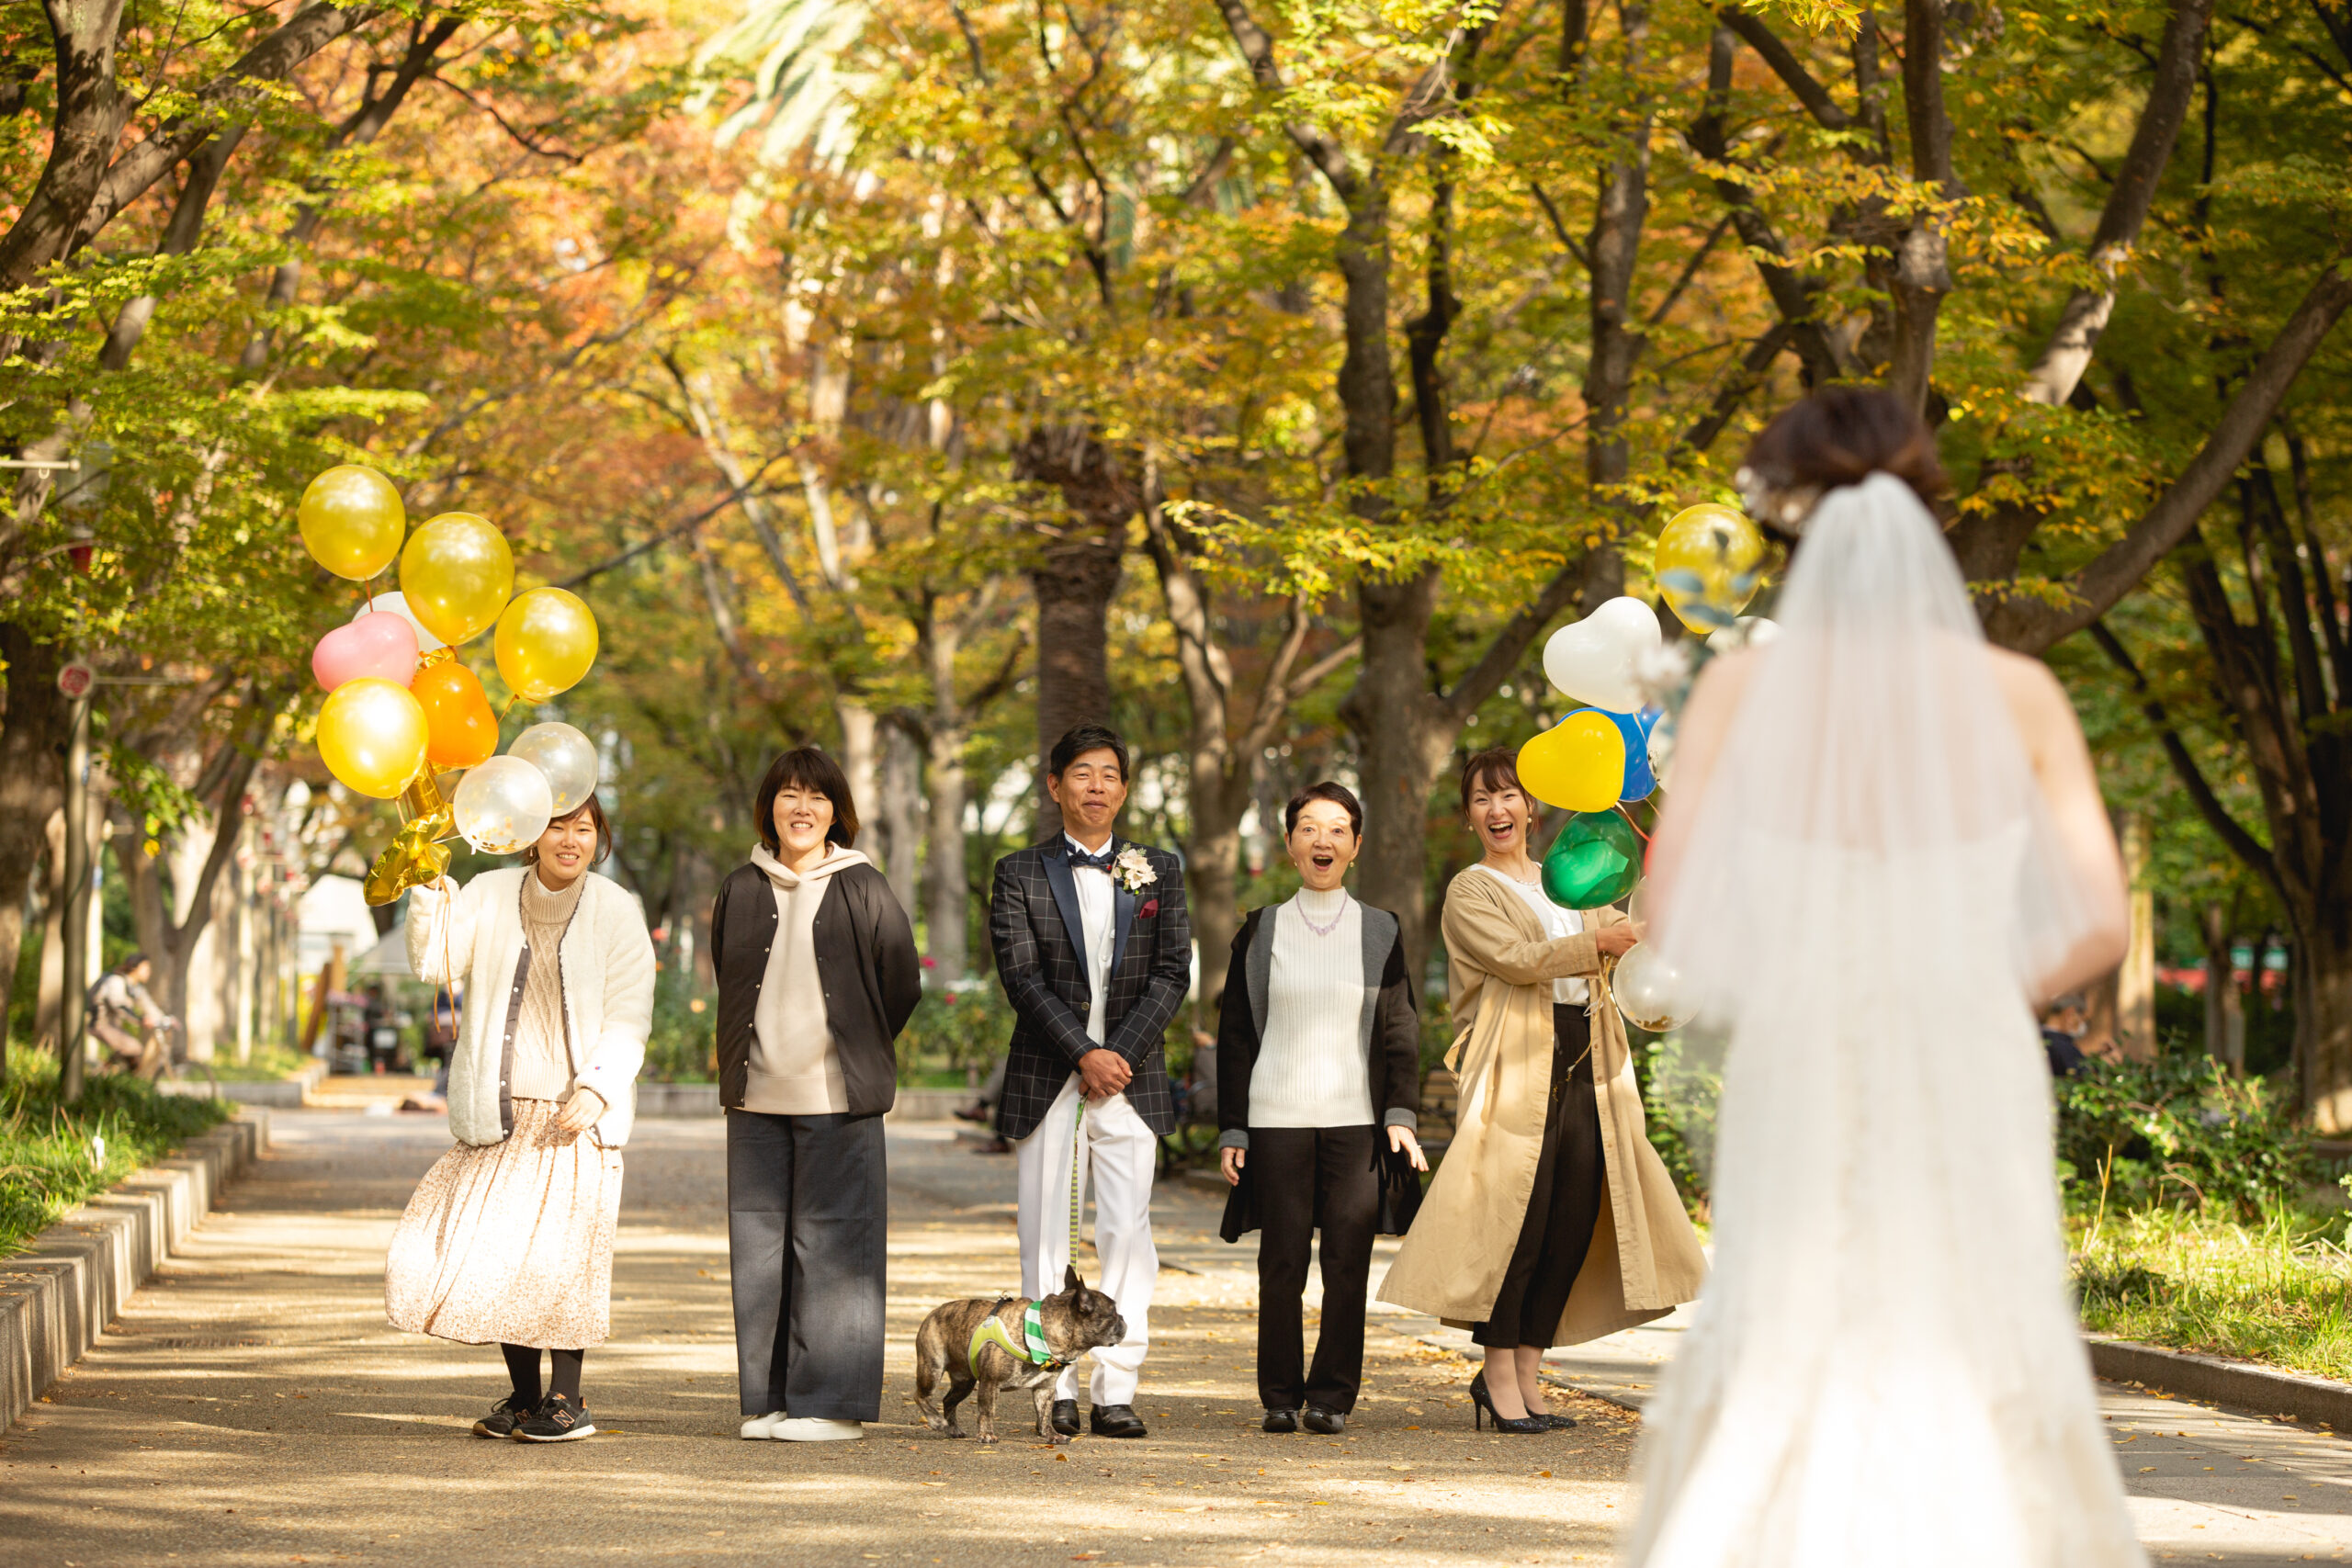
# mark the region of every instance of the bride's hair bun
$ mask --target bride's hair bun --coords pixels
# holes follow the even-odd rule
[[[1819,498],[1830,490],[1860,483],[1872,472],[1886,471],[1904,480],[1929,507],[1951,488],[1939,460],[1933,435],[1917,412],[1891,393],[1878,388],[1834,386],[1811,394],[1781,411],[1758,434],[1736,480],[1753,518],[1766,531],[1793,540]]]

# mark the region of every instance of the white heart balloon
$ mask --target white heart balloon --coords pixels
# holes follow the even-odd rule
[[[1553,634],[1543,656],[1545,672],[1553,685],[1571,698],[1611,713],[1633,713],[1644,705],[1646,699],[1635,677],[1642,656],[1660,647],[1661,636],[1656,611],[1642,600],[1623,596],[1608,601],[1585,618]]]
[[[425,653],[447,646],[445,641],[425,628],[410,611],[403,593],[396,591],[375,595],[353,616],[354,620],[372,612],[388,612],[405,619],[414,631],[419,653]]]

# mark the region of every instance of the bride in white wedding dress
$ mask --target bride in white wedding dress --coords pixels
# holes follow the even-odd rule
[[[2071,1302],[2053,1174],[2051,1095],[2030,1003],[2105,972],[2122,955],[2125,882],[2086,750],[2066,697],[2043,666],[1985,645],[1955,562],[1921,496],[1941,488],[1930,435],[1911,411],[1881,391],[1833,388],[1783,412],[1758,439],[1743,479],[1754,513],[1797,540],[1770,647],[1717,660],[1705,670],[1680,719],[1674,787],[1650,853],[1654,939],[1727,1037],[1713,1187],[1715,1262],[1683,1348],[1645,1417],[1642,1509],[1629,1557],[1640,1568],[2135,1568],[2142,1564]]]

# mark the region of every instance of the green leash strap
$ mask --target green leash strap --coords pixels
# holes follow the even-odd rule
[[[1039,1306],[1034,1302],[1026,1305],[1022,1323],[1023,1344],[1016,1344],[1001,1318],[990,1313],[975,1331],[967,1349],[967,1366],[976,1371],[980,1350],[991,1343],[1017,1359],[1042,1367],[1059,1367],[1069,1364],[1054,1356],[1043,1335]]]

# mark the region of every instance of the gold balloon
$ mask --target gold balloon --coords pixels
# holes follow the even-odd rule
[[[598,629],[593,614],[579,597],[558,587],[540,587],[516,596],[499,621],[493,645],[497,667],[508,688],[526,702],[541,703],[578,683],[593,664],[599,649]]]
[[[420,773],[399,797],[405,824],[371,867],[363,885],[364,900],[372,908],[392,903],[408,888],[435,881],[447,871],[452,853],[444,841],[457,837],[452,808],[441,795],[435,774],[429,768]]]
[[[410,613],[435,636],[456,647],[495,625],[513,591],[514,567],[510,547],[494,525],[476,514],[456,512],[439,514],[418,527],[400,554],[400,581]]]
[[[423,707],[406,687],[379,678],[364,677],[345,682],[330,694],[321,711],[316,739],[322,758],[335,777],[358,794],[387,800],[400,795],[425,764],[429,731]]]
[[[1738,509],[1715,503],[1702,503],[1676,514],[1660,532],[1654,558],[1653,575],[1668,604],[1690,629],[1705,634],[1730,625],[1760,587],[1759,566],[1766,549],[1761,531]]]
[[[407,516],[399,492],[384,476],[364,466],[347,465],[328,468],[310,482],[298,506],[298,526],[306,548],[323,568],[346,580],[364,581],[380,573],[400,551]]]

